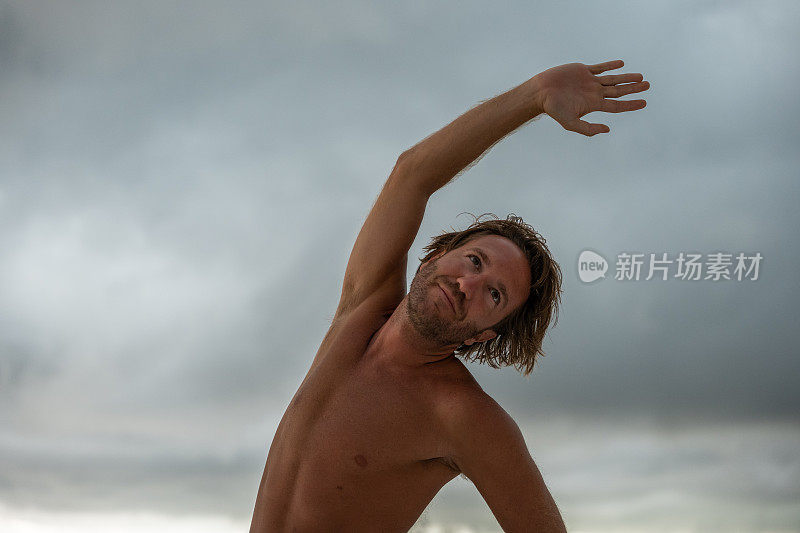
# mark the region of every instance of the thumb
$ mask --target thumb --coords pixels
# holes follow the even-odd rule
[[[566,130],[573,131],[588,136],[592,136],[601,133],[606,133],[610,132],[610,128],[603,124],[590,123],[579,119],[575,119],[562,125]]]

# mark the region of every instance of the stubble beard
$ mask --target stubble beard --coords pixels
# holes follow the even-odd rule
[[[437,259],[421,266],[418,272],[412,281],[407,301],[407,312],[409,320],[417,333],[423,338],[434,343],[446,346],[455,345],[459,346],[466,340],[479,334],[480,330],[468,321],[459,321],[454,317],[446,317],[441,312],[436,310],[431,294],[430,288],[436,285]]]

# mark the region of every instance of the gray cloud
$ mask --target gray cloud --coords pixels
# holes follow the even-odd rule
[[[722,515],[734,516],[743,530],[796,529],[796,456],[789,452],[800,405],[796,329],[798,244],[798,119],[797,4],[732,2],[533,6],[522,3],[495,10],[478,3],[380,7],[367,2],[271,4],[140,3],[129,5],[6,2],[0,9],[0,389],[0,500],[13,506],[108,511],[142,508],[168,513],[210,511],[246,518],[277,421],[306,370],[336,306],[348,250],[397,155],[478,102],[558,63],[624,58],[627,71],[641,71],[652,84],[646,110],[629,115],[588,117],[611,126],[612,134],[588,139],[564,131],[548,117],[534,122],[499,144],[473,168],[434,196],[411,254],[416,259],[430,235],[467,221],[459,212],[518,213],[544,233],[565,273],[563,316],[546,343],[547,356],[528,381],[511,372],[471,366],[482,385],[521,422],[532,449],[554,465],[550,479],[579,528],[710,530]],[[577,254],[588,247],[611,259],[617,252],[760,251],[765,257],[758,282],[605,282],[583,286],[574,274]],[[447,488],[428,510],[429,523],[455,524],[479,496],[464,480]],[[569,423],[557,442],[539,445],[535,423],[544,417],[553,429],[560,420],[594,420],[590,434]],[[665,443],[630,422],[641,418],[676,428]],[[762,480],[753,493],[730,492],[748,471]],[[697,522],[676,522],[658,508],[683,507]],[[593,468],[591,442],[605,433],[610,443]],[[646,486],[676,486],[696,480],[685,493],[644,491]],[[725,455],[723,435],[741,436],[742,448]],[[593,472],[610,483],[600,488],[580,472]],[[484,511],[469,524],[494,527]],[[771,451],[763,456],[748,455],[750,444]],[[743,460],[759,465],[756,473],[736,464]],[[639,439],[630,455],[622,438]]]
[[[677,427],[643,419],[623,421],[580,419],[562,419],[555,421],[539,420],[523,427],[535,460],[558,504],[569,530],[584,531],[723,531],[734,530],[757,531],[791,529],[800,517],[796,504],[800,464],[795,450],[798,438],[797,427],[762,423],[709,426],[683,425]],[[490,511],[468,480],[457,478],[440,493],[417,524],[421,532],[435,523],[468,526],[471,530],[500,531]]]

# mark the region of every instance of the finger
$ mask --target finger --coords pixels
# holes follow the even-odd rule
[[[604,87],[603,90],[603,98],[614,98],[630,94],[644,91],[649,89],[649,82],[644,82],[627,84],[614,86]]]
[[[565,129],[579,133],[588,136],[592,136],[601,133],[607,133],[611,130],[609,127],[603,124],[599,124],[589,123],[580,119],[576,119],[568,123],[562,124]]]
[[[630,73],[628,74],[611,75],[601,76],[597,77],[597,80],[603,85],[613,85],[621,83],[635,82],[639,82],[643,80],[643,75],[640,73]]]
[[[588,68],[592,74],[598,74],[610,70],[621,68],[625,63],[621,60],[615,60],[594,65],[589,65]]]
[[[606,112],[617,113],[637,110],[646,107],[646,100],[632,100],[628,101],[612,100],[605,99],[598,110]]]

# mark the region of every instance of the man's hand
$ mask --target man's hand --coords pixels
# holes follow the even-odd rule
[[[347,313],[369,300],[370,308],[380,312],[393,310],[406,294],[406,275],[407,253],[417,234],[430,196],[477,159],[498,141],[542,112],[549,114],[566,128],[589,136],[609,131],[608,126],[584,122],[579,118],[593,111],[619,112],[640,109],[645,106],[644,100],[620,101],[611,98],[647,90],[649,85],[640,74],[630,74],[597,76],[602,72],[623,67],[622,60],[589,66],[578,63],[559,66],[543,72],[512,89],[474,107],[440,130],[429,136],[402,154],[368,216],[357,238],[347,265],[337,316]]]
[[[600,133],[607,133],[611,130],[607,125],[590,123],[579,119],[585,115],[597,111],[617,113],[645,108],[646,100],[619,101],[613,98],[644,91],[649,88],[649,82],[643,80],[642,74],[638,73],[598,76],[603,72],[620,68],[625,64],[621,59],[593,65],[586,65],[579,63],[566,64],[549,69],[533,77],[527,82],[535,92],[538,108],[561,124],[565,129],[590,136]]]

